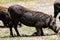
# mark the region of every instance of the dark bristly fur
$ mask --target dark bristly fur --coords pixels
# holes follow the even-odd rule
[[[29,26],[35,27],[37,31],[38,32],[36,32],[32,35],[38,35],[36,36],[44,35],[42,28],[48,28],[52,29],[55,33],[59,33],[58,32],[57,30],[60,28],[57,28],[55,19],[52,17],[42,12],[37,11],[33,11],[26,8],[20,5],[13,5],[9,7],[8,10],[10,13],[13,23],[12,25],[10,25],[11,28],[13,24],[15,24],[14,26],[16,26],[16,25],[19,21],[23,24]],[[10,32],[13,37],[12,31]],[[17,30],[16,29],[17,34],[19,34]]]
[[[4,24],[5,28],[7,26],[11,19],[9,14],[8,11],[8,7],[2,6],[0,4],[0,20],[2,20]]]
[[[2,20],[4,25],[4,27],[9,27],[10,22],[12,25],[11,21],[12,22],[10,15],[8,11],[8,7],[2,6],[0,4],[0,20]],[[13,29],[16,29],[17,27],[17,26],[16,24],[16,28]],[[20,25],[21,27],[21,22]]]
[[[55,4],[54,2],[54,18],[56,18],[60,11],[60,3],[56,2]],[[60,21],[60,17],[59,15],[59,19]]]

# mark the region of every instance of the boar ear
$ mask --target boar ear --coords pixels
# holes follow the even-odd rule
[[[52,15],[49,16],[52,18]]]
[[[52,19],[52,15],[50,15],[50,22]]]

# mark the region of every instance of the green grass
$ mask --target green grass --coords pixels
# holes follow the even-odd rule
[[[15,2],[24,2],[33,1],[31,0],[0,0],[0,4],[8,3]]]
[[[22,37],[10,37],[10,33],[9,28],[0,28],[3,30],[0,30],[1,31],[0,34],[0,40],[29,40],[27,39],[32,40],[56,40],[56,38],[57,37],[57,39],[59,39],[60,40],[60,37],[58,36],[54,36],[53,35],[49,36],[37,36],[33,37],[35,36],[29,37],[26,36],[26,37],[23,35],[32,35],[35,31],[36,33],[36,29],[34,27],[30,27],[23,25],[20,29],[18,26],[18,30],[21,36]],[[47,28],[42,30],[44,31],[45,34],[47,30],[48,35],[49,34],[51,34],[55,33],[51,30]],[[14,27],[13,30],[14,36],[16,36],[16,32],[14,31]],[[4,31],[4,29],[5,29],[5,30]]]
[[[33,1],[34,2],[34,1],[37,1],[37,0],[0,0],[0,4],[11,3],[11,2],[30,2],[30,1]],[[55,0],[47,0],[48,2],[51,2]],[[38,1],[40,1],[38,0]]]
[[[21,37],[10,37],[10,31],[9,31],[9,28],[2,28],[0,29],[0,40],[60,40],[60,37],[59,36],[51,35],[51,36],[35,36],[35,37],[25,37],[23,35],[30,35],[33,34],[34,32],[36,32],[36,29],[34,27],[28,27],[23,25],[23,27],[20,28],[18,28],[18,30],[21,36]],[[11,3],[11,2],[29,2],[32,1],[32,0],[0,0],[0,4],[5,4],[6,3],[8,4],[8,3]],[[47,28],[46,29],[43,29],[44,33],[53,34],[54,32],[51,30]],[[13,30],[14,35],[16,35],[16,33],[13,28]],[[6,29],[5,31],[4,29]],[[34,0],[33,0],[34,1]]]

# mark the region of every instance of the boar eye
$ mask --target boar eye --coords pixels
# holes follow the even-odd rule
[[[53,25],[57,23],[53,22]]]

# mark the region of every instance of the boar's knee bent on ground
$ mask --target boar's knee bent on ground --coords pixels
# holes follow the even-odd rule
[[[37,31],[38,32],[36,32],[32,35],[41,36],[39,35],[44,35],[42,28],[48,28],[52,29],[55,33],[58,33],[59,29],[60,28],[57,28],[55,19],[49,15],[46,14],[42,12],[37,11],[33,11],[26,8],[20,5],[13,5],[9,7],[8,10],[10,13],[12,20],[14,24],[18,24],[16,23],[20,21],[22,24],[29,26],[35,27]],[[11,35],[13,35],[12,33]],[[18,33],[17,32],[17,34],[18,34]]]

